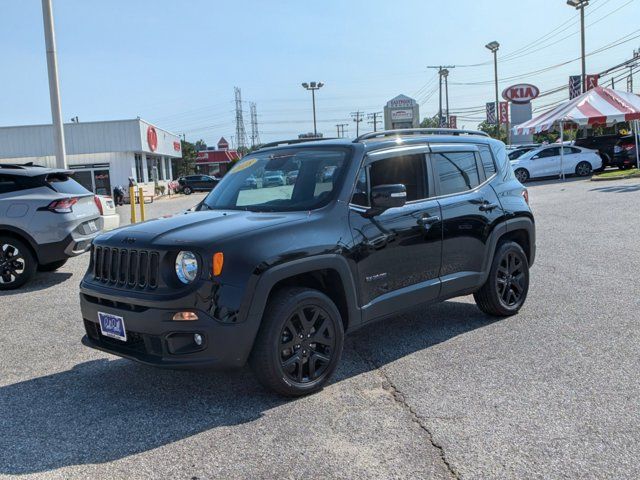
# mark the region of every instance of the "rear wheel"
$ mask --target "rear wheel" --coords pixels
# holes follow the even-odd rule
[[[340,314],[334,303],[325,295],[319,291],[306,288],[286,288],[277,292],[268,302],[262,322],[249,362],[256,377],[264,386],[282,395],[291,396],[299,396],[309,394],[320,390],[330,378],[338,365],[343,348],[344,334]]]
[[[575,172],[577,176],[587,176],[591,174],[592,172],[592,165],[588,162],[583,161],[577,164]]]
[[[185,186],[182,190],[182,192],[186,195],[190,195],[193,191],[192,187],[188,186]]]
[[[529,282],[529,269],[527,257],[520,245],[510,240],[499,245],[495,253],[492,266],[488,277],[484,285],[474,294],[474,298],[479,308],[487,314],[495,316],[509,316],[517,313],[524,303],[528,292]]]
[[[35,258],[28,246],[23,242],[17,239],[10,237],[0,236],[0,290],[8,290],[18,288],[23,285],[32,278],[35,273],[37,265]]]
[[[42,264],[38,265],[38,270],[44,272],[51,272],[57,270],[63,266],[67,263],[67,259],[63,259],[58,261],[46,264]]]
[[[522,168],[517,168],[514,173],[517,179],[520,183],[524,183],[529,180],[530,176],[529,177],[529,173],[526,169]]]

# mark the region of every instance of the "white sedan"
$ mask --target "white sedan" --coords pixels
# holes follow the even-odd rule
[[[526,153],[511,162],[516,178],[523,183],[532,178],[560,175],[563,169],[564,174],[575,174],[581,176],[589,176],[593,170],[599,170],[602,166],[602,159],[596,150],[573,146],[561,146],[553,144],[537,148]],[[561,163],[561,148],[564,148],[564,158]]]

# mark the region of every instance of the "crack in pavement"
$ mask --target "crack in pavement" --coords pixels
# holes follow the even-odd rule
[[[354,343],[353,349],[357,355],[361,357],[363,361],[369,365],[382,379],[382,386],[385,391],[389,392],[395,403],[408,412],[412,421],[416,423],[426,434],[431,445],[437,450],[442,461],[453,478],[460,479],[461,477],[447,459],[443,446],[435,441],[433,434],[425,424],[424,421],[416,411],[407,402],[404,395],[397,387],[381,366],[377,364],[370,358],[361,352]]]

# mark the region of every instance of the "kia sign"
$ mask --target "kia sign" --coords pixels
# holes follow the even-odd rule
[[[502,97],[506,100],[518,104],[525,104],[538,97],[540,93],[539,89],[535,86],[530,84],[519,84],[508,87],[502,93]]]
[[[156,130],[153,126],[148,126],[147,133],[147,141],[149,148],[151,152],[155,152],[158,146],[158,138]]]

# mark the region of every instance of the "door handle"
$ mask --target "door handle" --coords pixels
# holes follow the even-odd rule
[[[479,210],[482,211],[489,211],[489,212],[496,208],[497,208],[500,206],[496,203],[490,203],[485,201],[484,203],[479,206]]]
[[[432,216],[426,216],[420,217],[417,221],[418,225],[420,225],[424,227],[429,227],[440,220],[440,217],[436,215]]]

